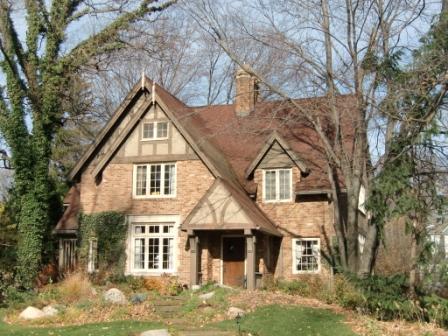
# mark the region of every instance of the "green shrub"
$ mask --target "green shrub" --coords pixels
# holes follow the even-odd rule
[[[278,289],[288,294],[304,296],[308,296],[310,295],[310,291],[309,286],[306,282],[297,280],[288,281],[280,280],[278,282]]]
[[[448,328],[448,300],[434,295],[431,296],[427,296],[423,297],[422,301],[422,305],[424,308],[425,314],[429,322],[433,322],[440,326],[444,328]]]
[[[353,285],[349,280],[349,279],[341,275],[337,275],[334,280],[334,293],[336,302],[343,307],[351,309],[362,309],[366,303],[366,299],[360,290]]]
[[[13,286],[10,286],[5,289],[4,294],[4,302],[6,306],[13,308],[20,308],[25,305],[33,305],[30,303],[36,300],[37,296],[36,292],[29,290],[19,289]]]

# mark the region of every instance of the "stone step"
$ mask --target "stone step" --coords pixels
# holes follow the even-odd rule
[[[211,329],[197,329],[195,330],[187,330],[179,331],[178,334],[180,336],[235,336],[237,332],[226,331]]]
[[[156,306],[155,309],[155,311],[159,313],[162,312],[162,313],[169,312],[178,312],[180,311],[180,307],[178,306]]]

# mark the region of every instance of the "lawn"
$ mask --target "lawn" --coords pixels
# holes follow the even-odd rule
[[[114,321],[116,322],[103,323],[87,324],[78,326],[56,327],[49,328],[45,327],[33,327],[13,326],[0,322],[0,335],[3,336],[102,336],[106,335],[111,336],[124,336],[135,335],[140,332],[152,329],[157,329],[163,326],[159,323],[134,321]]]
[[[343,317],[328,310],[293,306],[271,305],[262,307],[242,318],[241,323],[241,330],[245,333],[250,333],[255,336],[291,336],[295,335],[314,336],[356,336],[343,322]],[[159,323],[130,321],[114,321],[116,322],[88,324],[76,326],[58,327],[28,327],[16,325],[13,326],[0,322],[0,336],[101,336],[105,335],[112,336],[126,336],[135,335],[144,330],[156,329],[164,327]],[[214,329],[218,328],[223,330],[234,331],[236,335],[237,327],[234,319],[217,323],[213,323],[206,327]],[[172,324],[171,329],[181,331],[185,326]]]
[[[292,306],[270,305],[258,309],[254,312],[241,319],[241,330],[246,333],[259,336],[294,336],[298,335],[311,336],[356,336],[343,322],[343,316],[334,313],[328,310],[312,308]],[[216,324],[217,327],[227,330],[236,330],[235,321],[225,321]]]

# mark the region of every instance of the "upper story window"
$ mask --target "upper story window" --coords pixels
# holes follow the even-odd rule
[[[143,123],[142,136],[142,140],[156,140],[167,139],[168,137],[168,122],[162,121],[164,122],[155,122]]]
[[[293,239],[293,274],[304,273],[314,273],[319,272],[321,267],[320,256],[320,238],[303,238],[301,239]]]
[[[265,202],[271,202],[292,201],[292,169],[270,169],[268,170],[263,170],[263,198]]]
[[[136,198],[152,197],[174,197],[176,193],[176,165],[173,163],[157,163],[155,164],[139,164],[134,166],[133,193]]]

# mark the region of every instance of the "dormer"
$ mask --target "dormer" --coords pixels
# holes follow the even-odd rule
[[[274,131],[256,157],[246,171],[246,179],[254,179],[258,186],[259,193],[256,198],[264,203],[275,203],[294,202],[295,198],[295,186],[300,180],[300,176],[308,174],[309,170],[305,164],[278,133]]]

